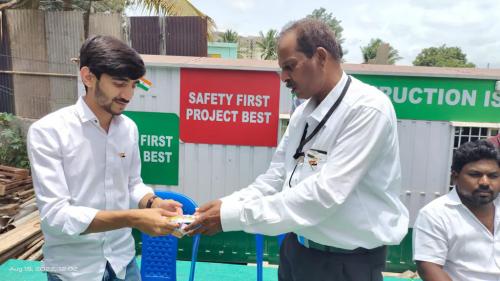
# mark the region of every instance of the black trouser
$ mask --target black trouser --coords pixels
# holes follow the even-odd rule
[[[384,270],[386,257],[386,247],[384,246],[369,250],[356,251],[356,253],[335,253],[306,248],[298,242],[296,234],[292,233],[288,233],[283,241],[280,251],[280,263],[278,273],[278,277],[279,281],[383,281],[382,271]]]

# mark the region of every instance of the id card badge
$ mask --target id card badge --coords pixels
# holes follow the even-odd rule
[[[312,171],[319,169],[326,160],[327,153],[324,151],[313,149],[309,149],[305,154],[305,160],[304,160],[308,166]]]

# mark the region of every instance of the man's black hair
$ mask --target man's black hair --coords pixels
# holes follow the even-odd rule
[[[281,31],[280,37],[291,31],[296,31],[297,39],[297,50],[305,54],[309,59],[313,56],[319,46],[327,50],[334,59],[340,62],[343,55],[341,47],[337,40],[335,35],[328,25],[318,20],[306,18],[292,23]]]
[[[143,61],[136,51],[118,39],[111,36],[96,35],[89,38],[84,42],[80,50],[80,68],[87,66],[99,80],[102,74],[106,74],[115,77],[121,77],[135,80],[145,75],[145,66]]]
[[[495,160],[500,167],[500,157],[499,150],[492,144],[486,140],[478,140],[476,141],[468,142],[460,146],[455,152],[453,158],[451,170],[459,174],[463,167],[469,163],[478,161],[483,160]]]

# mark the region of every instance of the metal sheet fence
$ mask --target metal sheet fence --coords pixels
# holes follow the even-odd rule
[[[49,73],[76,74],[78,69],[77,64],[71,62],[71,59],[78,57],[80,47],[84,39],[83,29],[82,12],[72,11],[70,12],[56,12],[46,13],[45,17],[46,33],[47,57],[49,62],[48,69]],[[76,77],[60,77],[48,76],[49,82],[50,110],[53,111],[63,107],[74,103],[77,99],[76,82]]]
[[[94,13],[92,13],[89,18],[89,35],[108,35],[113,36],[122,40],[125,40],[126,36],[125,35],[124,20],[121,14]]]
[[[199,17],[130,17],[130,37],[131,46],[137,50],[140,54],[165,55],[207,57],[207,20]]]
[[[8,28],[13,71],[22,72],[47,73],[48,67],[47,52],[45,38],[45,19],[44,12],[33,10],[7,10],[6,14],[8,18]],[[49,81],[46,76],[22,75],[13,75],[13,88],[15,95],[15,111],[17,115],[30,118],[38,118],[50,112],[49,91]]]
[[[2,104],[0,109],[7,110],[9,102],[14,101],[13,110],[19,116],[31,118],[39,118],[62,107],[73,104],[77,98],[77,77],[78,65],[70,60],[78,57],[80,47],[84,40],[84,30],[83,11],[64,11],[8,10],[2,19],[7,19],[7,24],[2,21],[2,32],[4,28],[8,37],[2,37],[2,48],[0,64],[1,70],[13,71],[8,74],[0,74],[0,96]],[[89,34],[102,34],[115,36],[123,40],[125,38],[121,14],[92,14],[89,19]]]
[[[165,17],[165,33],[166,55],[183,56],[188,56],[207,57],[207,20],[200,17]]]
[[[162,18],[158,17],[130,17],[130,36],[131,46],[138,52],[142,54],[147,54],[156,55],[165,54],[164,47],[162,49],[162,37],[163,31],[160,25]],[[163,52],[160,51],[163,49]]]
[[[412,227],[419,210],[429,202],[447,193],[449,185],[449,174],[452,149],[452,125],[448,122],[408,120],[398,120],[398,131],[400,147],[400,154],[402,170],[402,189],[400,198],[407,207],[410,213],[410,227]]]
[[[0,70],[5,71],[11,70],[11,59],[9,42],[9,38],[7,26],[7,18],[3,12],[0,12]],[[12,86],[13,83],[11,74],[0,73],[0,112],[14,113],[14,98]]]

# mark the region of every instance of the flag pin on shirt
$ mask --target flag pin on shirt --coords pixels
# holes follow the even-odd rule
[[[144,77],[140,77],[142,78],[139,78],[136,85],[140,88],[145,91],[149,91],[152,85],[152,82],[148,80]]]

